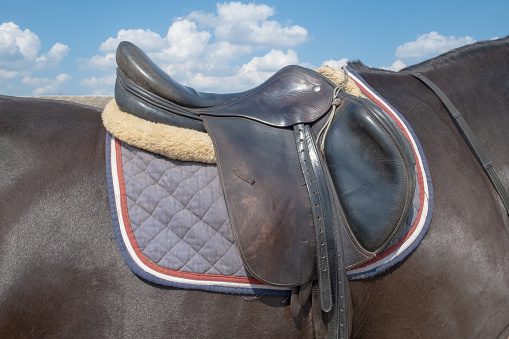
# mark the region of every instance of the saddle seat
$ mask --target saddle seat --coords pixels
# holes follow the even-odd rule
[[[213,141],[235,241],[244,264],[253,276],[266,283],[281,286],[301,286],[316,278],[317,249],[320,245],[318,230],[313,227],[317,219],[340,224],[335,228],[340,231],[345,267],[351,267],[369,260],[385,249],[401,234],[412,203],[416,185],[415,160],[411,146],[400,130],[381,108],[366,99],[355,97],[342,92],[338,92],[339,107],[333,107],[333,93],[336,85],[316,72],[297,66],[286,66],[260,85],[245,92],[224,94],[202,93],[178,83],[151,61],[147,55],[132,43],[121,42],[117,51],[117,78],[115,88],[115,100],[121,110],[145,120],[209,133]],[[329,123],[324,143],[325,161],[317,160],[320,156],[317,135]],[[323,210],[316,211],[309,182],[318,181],[318,188],[324,192],[316,204]],[[315,175],[308,180],[303,165],[307,161],[313,163]],[[301,146],[311,153],[303,159],[299,153]]]

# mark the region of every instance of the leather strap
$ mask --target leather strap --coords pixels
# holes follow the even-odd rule
[[[332,294],[332,305],[331,309],[327,314],[327,330],[329,338],[349,338],[348,318],[347,314],[348,310],[348,282],[346,276],[346,270],[344,262],[343,249],[343,243],[341,237],[341,225],[346,225],[347,221],[334,189],[331,176],[325,159],[323,155],[319,150],[318,146],[308,126],[305,126],[304,133],[307,143],[309,156],[317,182],[318,190],[322,202],[321,209],[324,221],[326,238],[326,245],[329,258],[329,272],[328,276],[330,283],[330,290]]]
[[[492,163],[475,135],[472,131],[459,111],[441,89],[425,76],[419,73],[408,73],[421,81],[437,95],[446,108],[449,114],[464,137],[466,143],[467,143],[492,183],[500,197],[509,216],[509,195],[507,191],[503,186],[497,173]],[[509,228],[505,227],[508,234],[509,234]]]
[[[347,221],[341,206],[335,195],[331,195],[332,218],[331,222],[332,226],[328,228],[327,236],[333,241],[329,241],[335,255],[334,259],[331,256],[331,268],[334,268],[331,273],[332,277],[331,281],[332,287],[333,297],[335,301],[333,309],[329,314],[327,325],[329,338],[335,338],[344,339],[349,338],[349,323],[348,312],[349,308],[348,287],[348,282],[346,274],[346,269],[344,263],[343,246],[341,230],[342,225],[346,225]],[[329,182],[329,188],[333,185]]]
[[[297,124],[294,129],[299,158],[311,201],[315,234],[318,278],[318,294],[321,308],[327,315],[327,330],[329,338],[347,338],[349,333],[347,312],[348,308],[348,288],[344,262],[340,226],[341,222],[346,224],[346,220],[333,190],[333,185],[323,156],[319,151],[309,126],[302,124]]]
[[[315,339],[327,339],[327,330],[323,321],[323,317],[321,309],[319,306],[320,303],[319,298],[319,290],[317,285],[313,283],[312,294],[312,303],[311,303],[313,323],[315,335]]]
[[[309,127],[302,124],[297,124],[294,128],[298,154],[302,171],[306,182],[312,208],[313,220],[316,245],[316,251],[318,278],[318,283],[320,294],[320,301],[321,309],[325,312],[329,312],[332,308],[332,300],[329,258],[327,248],[327,242],[325,228],[324,214],[323,210],[326,202],[322,201],[324,197],[318,186],[314,165],[309,156],[309,152],[313,150],[313,147],[309,147],[313,141],[310,137]]]

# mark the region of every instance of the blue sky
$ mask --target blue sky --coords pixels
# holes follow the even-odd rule
[[[178,81],[203,91],[229,92],[243,90],[257,85],[286,64],[298,64],[315,69],[326,63],[338,67],[345,59],[360,60],[369,66],[396,70],[419,62],[465,44],[509,35],[509,1],[468,2],[455,0],[404,1],[283,1],[233,2],[192,1],[68,1],[10,1],[4,0],[0,8],[0,94],[21,96],[38,95],[112,95],[115,75],[114,51],[119,40],[130,40],[139,45],[165,70]]]

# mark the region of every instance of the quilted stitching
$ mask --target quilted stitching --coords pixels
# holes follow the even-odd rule
[[[132,229],[139,246],[145,256],[158,265],[170,269],[196,273],[243,276],[249,276],[243,265],[234,243],[217,169],[214,165],[178,161],[165,158],[122,143],[122,156],[128,211]]]

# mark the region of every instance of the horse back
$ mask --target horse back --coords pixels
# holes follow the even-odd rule
[[[137,278],[124,263],[113,232],[105,171],[105,133],[99,108],[52,100],[40,100],[0,96],[0,273],[0,338],[41,337],[66,338],[132,338],[147,337],[156,338],[179,337],[207,338],[242,337],[248,333],[255,337],[275,337],[282,334],[291,338],[312,337],[314,332],[309,307],[305,308],[297,319],[293,319],[286,297],[267,296],[247,300],[241,296],[159,287]]]

